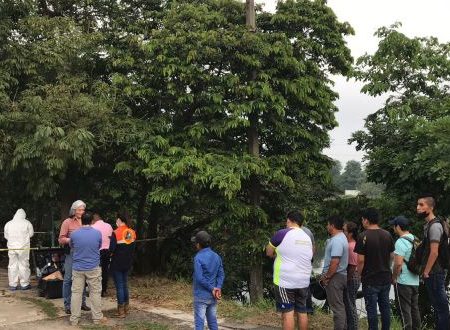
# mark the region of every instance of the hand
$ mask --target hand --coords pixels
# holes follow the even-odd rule
[[[321,282],[323,286],[327,286],[329,284],[330,278],[329,279],[326,275],[322,275],[319,280],[320,284]]]
[[[221,298],[221,289],[219,288],[214,288],[212,291],[213,296],[216,300],[220,300]]]
[[[424,271],[423,276],[424,280],[426,278],[429,278],[429,273]]]

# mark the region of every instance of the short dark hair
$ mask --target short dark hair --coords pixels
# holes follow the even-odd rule
[[[91,224],[93,219],[93,215],[90,211],[86,212],[82,215],[81,219],[82,225],[89,225]]]
[[[117,215],[117,219],[118,218],[124,223],[128,226],[129,224],[129,220],[127,215],[122,213],[118,213]]]
[[[424,193],[419,196],[418,199],[422,199],[426,200],[427,204],[434,209],[436,207],[436,203],[435,199],[433,195],[428,193]]]
[[[351,221],[345,223],[347,227],[347,232],[352,234],[352,238],[355,239],[357,238],[358,234],[358,226],[355,222]]]
[[[365,208],[361,213],[361,217],[368,220],[371,224],[378,224],[379,222],[379,218],[380,218],[378,210],[374,208]]]
[[[327,220],[329,224],[334,226],[337,230],[341,230],[343,229],[344,221],[340,216],[336,215],[329,216]]]
[[[296,223],[301,226],[303,224],[304,218],[303,214],[299,211],[289,211],[287,215],[287,219],[289,219],[291,221]]]

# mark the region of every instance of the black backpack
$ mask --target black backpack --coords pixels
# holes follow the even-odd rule
[[[442,268],[448,270],[450,269],[450,245],[449,236],[445,229],[447,221],[443,218],[437,218],[429,224],[427,234],[423,241],[415,248],[414,261],[415,265],[411,268],[420,270],[419,275],[422,272],[426,265],[427,259],[424,257],[428,257],[425,254],[426,248],[429,244],[429,231],[432,224],[438,222],[443,226],[443,235],[439,244],[438,257],[437,261]],[[413,272],[412,270],[409,271]]]
[[[421,247],[421,243],[418,239],[418,238],[414,236],[414,240],[408,237],[400,237],[400,239],[404,239],[411,243],[412,245],[410,256],[407,262],[405,259],[405,262],[408,270],[412,273],[416,275],[420,275],[423,270],[422,262],[421,261],[423,256],[423,252],[419,253],[418,255],[417,250]]]

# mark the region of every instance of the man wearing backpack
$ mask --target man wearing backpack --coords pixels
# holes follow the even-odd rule
[[[450,321],[449,316],[449,307],[445,287],[445,276],[448,269],[448,226],[446,222],[438,219],[434,214],[435,202],[434,198],[428,195],[424,195],[418,199],[417,206],[417,212],[418,216],[425,219],[426,223],[424,227],[424,246],[425,250],[424,255],[424,269],[422,274],[427,291],[429,299],[433,307],[435,318],[435,325],[437,330],[448,330]]]
[[[413,249],[415,237],[409,231],[410,222],[405,216],[398,216],[388,222],[393,226],[394,231],[399,237],[395,244],[393,273],[392,276],[392,282],[394,287],[397,304],[404,330],[421,329],[421,322],[418,304],[419,288],[419,275],[411,272],[407,267],[407,262],[410,260]]]

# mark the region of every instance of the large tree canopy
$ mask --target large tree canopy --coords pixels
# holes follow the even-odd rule
[[[435,38],[409,38],[397,30],[398,26],[388,28],[380,28],[376,34],[380,39],[379,48],[373,55],[365,55],[358,60],[357,77],[364,82],[363,92],[373,95],[389,94],[385,106],[366,118],[366,131],[359,131],[353,135],[352,140],[357,142],[358,148],[367,152],[367,172],[370,180],[386,184],[388,190],[392,191],[405,200],[414,200],[417,194],[425,192],[434,194],[441,200],[440,209],[449,212],[450,166],[450,92],[450,43],[441,43]]]
[[[37,201],[59,201],[62,215],[72,199],[81,197],[110,214],[122,205],[132,210],[139,237],[168,237],[163,243],[150,243],[149,260],[165,262],[171,258],[177,271],[190,261],[180,253],[171,253],[176,245],[185,247],[193,230],[206,226],[225,243],[222,252],[237,280],[232,285],[244,284],[250,267],[261,268],[261,251],[271,232],[280,225],[287,208],[305,209],[312,216],[326,195],[332,161],[321,153],[329,144],[328,132],[336,126],[334,101],[338,98],[330,78],[331,74],[347,75],[350,71],[352,59],[343,37],[353,32],[348,24],[339,22],[324,0],[304,0],[279,2],[275,13],[257,12],[257,30],[247,31],[244,4],[236,0],[168,1],[123,0],[119,1],[19,1],[9,0],[0,3],[0,157],[1,179],[16,196],[28,196]],[[250,131],[257,138],[258,154],[249,151]],[[258,203],[254,201],[255,186],[258,190]]]

